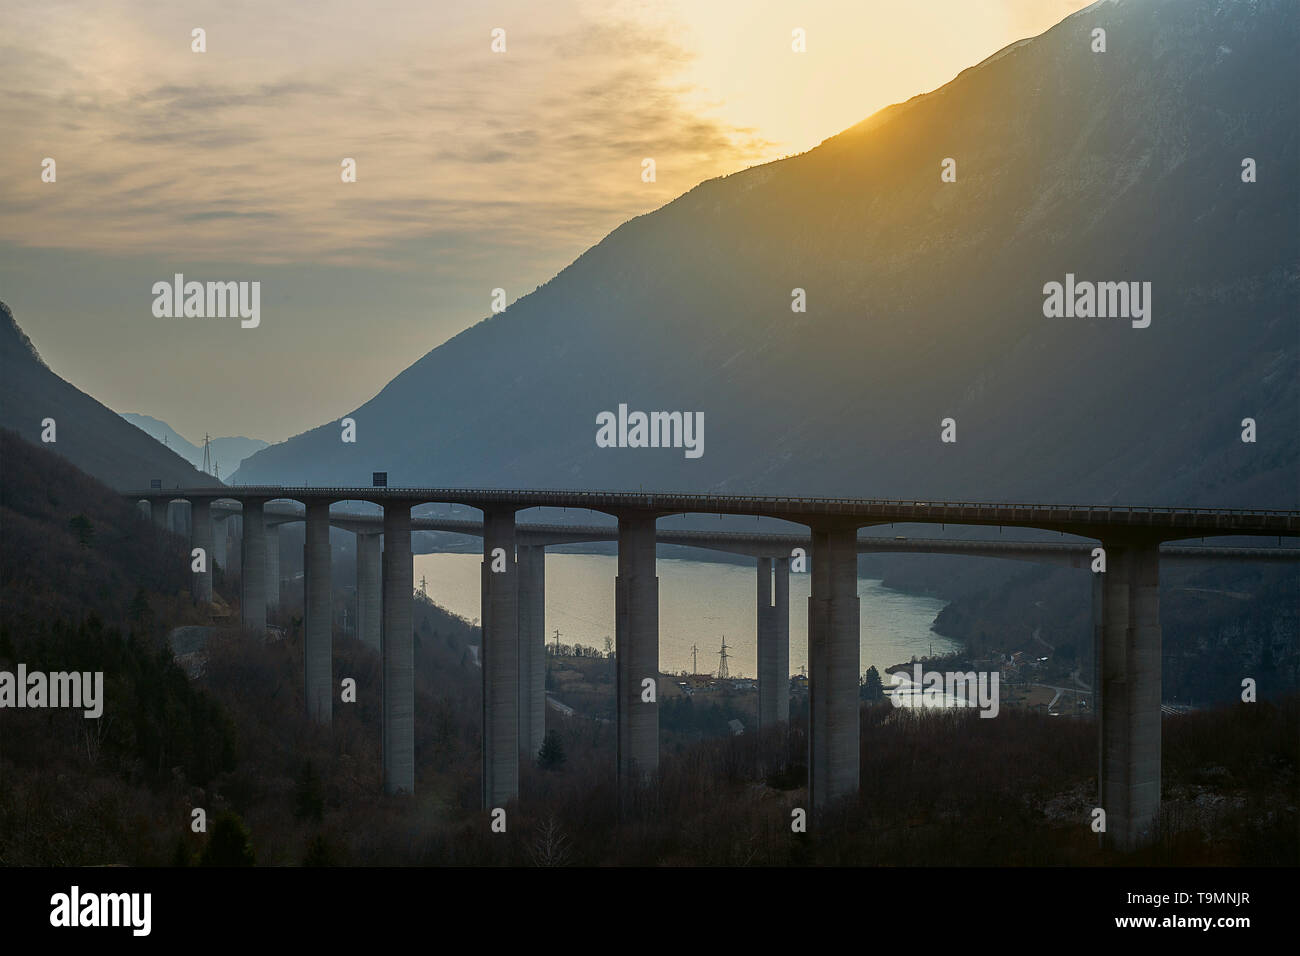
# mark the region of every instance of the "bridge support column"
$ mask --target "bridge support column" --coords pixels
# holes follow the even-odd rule
[[[412,608],[413,598],[413,568],[411,542],[411,507],[408,503],[390,502],[384,506],[383,596],[381,645],[383,668],[383,726],[382,745],[385,793],[414,793],[415,778],[414,755],[414,684]],[[378,549],[377,536],[368,536],[374,538],[373,549]]]
[[[265,565],[266,569],[266,603],[268,614],[280,606],[280,524],[265,525],[266,553]]]
[[[1091,684],[1092,689],[1091,702],[1091,710],[1093,718],[1099,720],[1100,710],[1100,667],[1104,617],[1104,588],[1105,574],[1090,572],[1092,580],[1092,620],[1093,630]],[[1099,767],[1099,781],[1101,778],[1101,772]]]
[[[150,509],[152,521],[156,527],[162,530],[169,530],[168,521],[170,506],[170,501],[165,499],[158,498],[154,498],[150,500]]]
[[[644,782],[657,773],[659,757],[658,685],[659,681],[658,580],[656,573],[656,519],[654,515],[619,515],[618,524],[618,575],[616,579],[616,695],[618,738],[618,775],[620,784]],[[654,681],[653,700],[646,700],[646,680]]]
[[[761,729],[789,720],[789,558],[758,558],[758,629],[757,633],[759,690],[758,722]],[[771,571],[775,562],[775,588]]]
[[[1103,620],[1099,654],[1100,683],[1095,692],[1100,704],[1100,804],[1107,815],[1103,844],[1121,851],[1135,850],[1155,841],[1161,794],[1161,630],[1159,618],[1158,580],[1159,543],[1134,545],[1105,545],[1107,567],[1103,583]]]
[[[224,516],[212,518],[212,551],[214,564],[226,569],[227,565],[227,540],[229,532],[228,518]]]
[[[357,635],[359,640],[377,650],[381,648],[381,585],[380,535],[357,532],[356,537],[356,551]]]
[[[756,632],[758,686],[758,725],[760,729],[771,727],[777,722],[775,693],[778,682],[778,670],[775,625],[775,610],[772,599],[772,561],[770,557],[759,557],[757,561]]]
[[[308,715],[318,723],[328,725],[332,719],[333,684],[332,677],[332,620],[329,503],[310,501],[306,503],[305,554],[304,668],[305,672],[305,695]]]
[[[213,571],[212,524],[210,514],[210,502],[205,499],[193,501],[191,505],[191,519],[192,528],[191,545],[193,549],[202,549],[204,556],[204,570],[200,572],[192,572],[192,595],[195,602],[211,603],[213,594]]]
[[[519,730],[520,746],[530,760],[536,761],[545,737],[545,548],[541,545],[522,546],[518,549]]]
[[[265,576],[266,546],[264,530],[263,500],[244,500],[242,515],[243,531],[241,551],[241,615],[244,626],[259,633],[264,632],[266,625],[266,583]]]
[[[790,641],[789,584],[790,578],[789,557],[776,558],[773,618],[774,644],[776,653],[774,668],[776,682],[772,695],[775,705],[775,722],[789,722],[789,691],[790,677],[789,654]]]
[[[857,578],[856,527],[836,525],[812,528],[812,593],[809,600],[809,661],[810,719],[809,776],[810,802],[814,810],[822,810],[837,800],[859,791],[859,707],[860,617]]]
[[[520,739],[519,734],[519,667],[518,572],[515,549],[515,515],[513,510],[484,512],[484,558],[481,568],[482,671],[483,687],[483,801],[485,810],[500,807],[518,797]]]
[[[242,576],[242,556],[243,522],[242,514],[232,514],[228,520],[230,539],[227,554],[230,561],[230,566],[229,570]]]

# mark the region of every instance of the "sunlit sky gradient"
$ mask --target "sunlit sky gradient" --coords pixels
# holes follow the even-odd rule
[[[207,433],[279,440],[353,410],[424,353],[489,314],[491,289],[505,287],[509,301],[535,289],[622,222],[668,202],[703,180],[808,149],[889,104],[935,88],[1009,43],[1036,34],[1087,4],[1085,0],[855,0],[851,2],[549,0],[545,3],[303,2],[40,1],[8,4],[0,29],[0,118],[9,164],[0,193],[0,293],[53,370],[115,409],[159,416],[193,440]],[[262,281],[262,325],[250,331],[227,319],[154,319],[150,286],[177,272],[193,279]],[[40,162],[47,155],[57,160],[58,183],[40,182]],[[357,159],[358,183],[340,183],[341,158]],[[192,28],[207,29],[207,53],[190,53]],[[507,30],[507,54],[489,51],[493,27]],[[656,159],[657,183],[641,182],[642,158]],[[807,53],[790,51],[795,26],[807,30]]]

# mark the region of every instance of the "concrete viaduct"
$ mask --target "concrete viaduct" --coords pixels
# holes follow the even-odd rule
[[[687,544],[757,556],[760,725],[788,718],[788,561],[791,547],[808,547],[812,585],[808,611],[810,717],[809,792],[814,811],[857,792],[859,785],[858,691],[860,628],[856,556],[863,551],[942,551],[1076,564],[1091,547],[1035,543],[858,539],[859,528],[902,523],[1038,528],[1097,540],[1106,551],[1107,569],[1096,590],[1100,801],[1107,814],[1107,843],[1124,851],[1151,842],[1159,809],[1161,769],[1161,668],[1158,574],[1162,543],[1213,536],[1293,536],[1300,533],[1300,512],[541,490],[239,486],[130,492],[126,498],[149,502],[155,524],[165,528],[171,500],[190,502],[193,546],[212,554],[214,502],[239,501],[242,525],[241,610],[245,627],[263,629],[267,610],[267,529],[292,520],[305,520],[305,676],[308,713],[321,724],[331,720],[333,695],[329,527],[351,527],[358,535],[358,634],[372,642],[378,625],[383,678],[383,774],[386,793],[414,792],[413,595],[411,530],[457,530],[482,535],[483,804],[494,808],[518,797],[520,751],[539,749],[544,717],[544,549],[547,544],[617,539],[616,618],[618,773],[621,783],[644,780],[658,768],[658,704],[642,702],[642,680],[659,680],[657,542]],[[688,513],[766,517],[809,526],[809,536],[657,531],[658,518]],[[617,529],[516,525],[516,512],[537,507],[588,509],[615,517]],[[411,508],[432,503],[462,505],[483,511],[483,523],[412,518]],[[363,501],[383,508],[383,516],[330,515],[330,506],[341,501]],[[1258,556],[1263,549],[1192,549],[1200,558],[1236,551],[1238,559]],[[195,598],[211,600],[211,573],[196,576]],[[281,498],[301,504],[302,513],[266,506]],[[386,541],[381,563],[378,534]]]

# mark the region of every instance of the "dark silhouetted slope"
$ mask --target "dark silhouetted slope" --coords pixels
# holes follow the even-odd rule
[[[151,478],[160,478],[165,487],[220,484],[211,476],[199,472],[185,460],[99,402],[59,377],[44,364],[4,303],[0,302],[0,426],[15,430],[22,438],[62,455],[79,468],[112,487],[120,489],[148,487]],[[56,442],[42,443],[42,420],[52,417],[56,424]]]
[[[181,537],[158,538],[134,506],[103,484],[50,451],[50,445],[28,443],[11,430],[0,428],[0,585],[1,624],[6,628],[25,632],[36,625],[56,620],[76,621],[92,612],[109,624],[125,626],[130,618],[129,607],[141,588],[157,595],[187,594],[191,579],[187,550]]]

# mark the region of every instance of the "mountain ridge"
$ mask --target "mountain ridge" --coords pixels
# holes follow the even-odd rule
[[[166,422],[155,417],[135,412],[120,412],[120,416],[158,441],[165,435],[168,441],[163,444],[175,451],[196,468],[202,470],[203,458],[203,447],[188,440]],[[269,442],[243,436],[225,436],[209,439],[209,457],[216,475],[233,473],[244,458],[258,450],[269,446]]]
[[[216,479],[195,469],[184,459],[57,374],[44,363],[6,304],[0,301],[0,426],[11,429],[28,442],[58,453],[82,471],[119,490],[146,488],[151,479],[161,479],[164,487],[220,485]],[[54,419],[54,442],[42,442],[45,419]]]
[[[359,441],[344,446],[332,422],[254,454],[233,478],[239,481],[366,482],[371,470],[388,470],[394,484],[636,488],[992,500],[1295,507],[1296,364],[1295,184],[1277,172],[1296,166],[1295,103],[1258,95],[1294,73],[1286,50],[1297,34],[1294,8],[1262,2],[1253,14],[1204,0],[1152,0],[1079,11],[1042,35],[966,70],[939,89],[885,108],[805,153],[702,182],[663,207],[623,223],[537,290],[423,355],[355,411]],[[595,415],[625,401],[633,408],[706,412],[706,455],[695,463],[663,450],[597,449]],[[1140,331],[1106,320],[1052,320],[1042,316],[1043,286],[1071,273],[1088,280],[1152,281],[1153,327]],[[1254,153],[1269,174],[1251,185],[1240,182],[1240,158]],[[1090,52],[1090,30],[1101,22],[1109,32],[1109,53]],[[1260,422],[1259,444],[1240,443],[1240,420]],[[940,443],[940,421],[957,419],[958,443]],[[957,182],[939,181],[944,157],[957,158]],[[789,311],[794,288],[806,289],[808,312]]]

